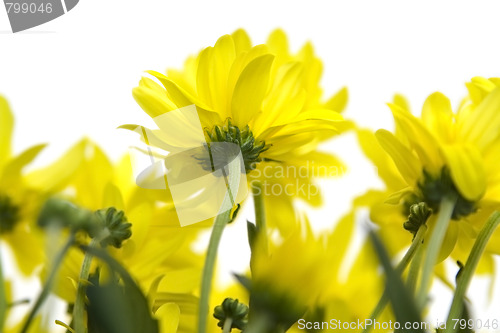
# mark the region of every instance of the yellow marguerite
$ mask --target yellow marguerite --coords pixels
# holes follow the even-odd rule
[[[124,158],[115,166],[100,148],[89,140],[85,139],[75,145],[48,169],[39,170],[29,175],[36,185],[42,187],[50,187],[63,198],[79,206],[92,210],[96,210],[111,207],[122,210],[132,226],[132,236],[123,242],[121,248],[106,247],[110,254],[124,266],[141,288],[144,293],[153,292],[150,296],[153,303],[160,294],[164,302],[154,308],[159,318],[167,318],[161,321],[162,332],[176,332],[179,314],[182,320],[187,315],[182,311],[189,311],[176,303],[182,303],[186,299],[193,299],[199,285],[201,273],[202,258],[191,250],[191,243],[198,233],[198,228],[182,228],[178,226],[177,218],[171,204],[158,206],[157,198],[162,196],[161,191],[145,190],[139,187],[133,182],[132,165],[129,157]],[[79,249],[71,249],[65,259],[59,271],[54,291],[58,295],[70,303],[74,302],[76,294],[76,285],[85,255]],[[149,290],[158,280],[159,284],[154,290]],[[97,266],[97,261],[93,261],[92,273]],[[162,306],[166,303],[171,305]]]
[[[372,245],[367,241],[354,258],[352,264],[346,266],[346,256],[354,236],[354,213],[350,213],[340,220],[333,232],[324,234],[319,237],[313,235],[307,222],[303,223],[303,230],[298,229],[283,239],[266,243],[264,238],[259,238],[252,252],[252,269],[250,285],[250,306],[249,325],[262,318],[268,321],[266,329],[290,327],[290,332],[302,332],[306,322],[341,321],[362,321],[368,317],[379,296],[376,291],[381,291],[382,281],[378,267],[378,261],[374,257]],[[235,294],[228,294],[227,297],[235,297]]]
[[[22,172],[25,167],[33,160],[44,147],[44,145],[38,145],[30,148],[16,156],[12,156],[11,146],[14,118],[6,99],[0,96],[0,240],[8,245],[12,250],[18,266],[23,274],[27,275],[31,274],[36,266],[42,264],[44,259],[41,243],[41,236],[35,225],[38,207],[43,199],[42,195],[43,191],[35,191],[26,180]]]
[[[245,133],[247,141],[237,140],[241,148],[249,181],[258,180],[269,206],[279,207],[280,214],[287,213],[291,220],[296,220],[289,197],[298,197],[314,204],[320,204],[319,190],[313,184],[313,176],[328,176],[327,168],[339,168],[343,165],[334,156],[316,151],[319,143],[343,131],[349,127],[340,114],[347,102],[347,90],[343,89],[325,103],[321,101],[322,91],[318,84],[322,69],[322,63],[314,54],[311,44],[307,44],[296,54],[290,53],[286,36],[281,30],[273,31],[266,44],[253,46],[245,31],[238,30],[232,34],[221,37],[213,47],[204,48],[196,57],[188,58],[182,70],[167,70],[167,76],[153,71],[148,72],[159,81],[161,85],[148,78],[142,78],[138,87],[133,90],[134,98],[146,113],[154,119],[171,111],[195,104],[207,142],[224,142],[226,133]],[[270,221],[278,221],[275,215],[278,209],[266,210]],[[160,130],[155,132],[160,143],[165,137]],[[290,227],[285,224],[278,227],[283,230]],[[274,195],[270,185],[281,184],[275,187]],[[125,128],[135,129],[135,124]],[[166,142],[172,146],[176,142]]]
[[[456,201],[451,218],[458,223],[450,223],[441,251],[440,258],[444,259],[454,250],[453,256],[464,262],[479,230],[493,210],[500,208],[500,171],[495,166],[500,156],[500,91],[498,79],[474,78],[467,86],[470,96],[463,101],[456,113],[452,111],[450,100],[440,93],[430,94],[423,107],[421,117],[418,118],[412,115],[405,100],[399,95],[390,106],[397,127],[395,134],[385,130],[378,130],[376,135],[379,145],[373,142],[373,135],[366,131],[359,131],[360,142],[366,154],[378,166],[379,174],[386,184],[387,191],[373,191],[358,199],[358,204],[371,206],[371,218],[383,226],[381,231],[389,247],[395,252],[400,250],[412,240],[399,237],[402,223],[409,213],[409,205],[420,202],[426,202],[434,212],[438,212],[441,201],[446,197],[455,197]],[[490,242],[489,249],[496,252],[500,251],[494,242]],[[433,226],[437,214],[433,214],[428,223]]]

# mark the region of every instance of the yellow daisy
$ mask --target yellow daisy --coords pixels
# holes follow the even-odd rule
[[[396,254],[409,245],[412,236],[401,237],[403,222],[408,218],[410,205],[420,202],[426,202],[434,212],[427,223],[431,228],[435,226],[442,200],[446,198],[454,198],[454,206],[450,214],[452,220],[447,228],[438,257],[439,262],[450,256],[462,263],[466,261],[478,233],[493,210],[498,209],[500,201],[498,193],[500,181],[498,170],[494,166],[494,161],[500,157],[498,141],[500,99],[499,80],[476,77],[466,84],[470,95],[463,100],[457,112],[453,112],[449,100],[443,95],[439,93],[432,94],[425,102],[421,117],[416,117],[411,114],[408,104],[402,96],[396,96],[393,103],[389,104],[396,122],[395,135],[383,129],[374,134],[369,131],[363,130],[358,131],[359,140],[364,152],[377,167],[381,178],[387,187],[383,190],[372,190],[356,199],[355,205],[370,207],[370,218],[381,226],[380,233],[391,253]],[[482,257],[477,273],[490,273],[494,271],[493,260],[488,253],[499,253],[497,232],[488,244],[486,254]],[[444,266],[436,266],[435,273],[453,289],[453,284],[447,281]],[[406,228],[412,229],[407,223]]]
[[[340,220],[333,232],[314,237],[307,221],[300,223],[301,227],[283,239],[268,241],[259,235],[256,243],[252,248],[251,274],[248,281],[249,301],[234,289],[225,296],[241,299],[244,304],[250,304],[249,321],[249,332],[275,332],[271,329],[291,327],[289,332],[301,332],[306,327],[311,328],[312,322],[337,322],[364,320],[369,317],[372,308],[378,300],[378,294],[382,289],[382,279],[371,243],[367,241],[354,256],[352,263],[346,264],[346,256],[354,238],[355,214],[351,213]],[[219,300],[224,298],[219,296]]]
[[[154,284],[153,303],[157,293],[179,296],[169,302],[182,301],[183,297],[192,298],[192,294],[196,293],[200,281],[202,260],[201,256],[194,254],[190,247],[193,240],[198,234],[198,228],[180,228],[172,204],[158,204],[157,197],[164,195],[161,191],[144,190],[136,185],[133,181],[131,162],[128,156],[124,158],[117,164],[113,164],[99,147],[88,139],[84,139],[75,145],[49,168],[37,170],[29,175],[36,187],[49,187],[63,198],[79,206],[93,211],[113,207],[119,211],[123,211],[127,219],[131,224],[131,237],[125,240],[120,248],[107,247],[107,251],[125,267],[146,295]],[[54,291],[57,295],[70,303],[75,302],[76,288],[85,255],[78,249],[71,249],[64,260],[54,286]],[[160,311],[170,318],[175,316],[169,306]],[[100,265],[98,260],[93,260],[91,274]],[[101,266],[101,274],[106,274],[106,270]],[[80,238],[84,242],[89,240]]]
[[[11,146],[14,118],[6,99],[0,96],[0,239],[12,249],[17,264],[23,274],[27,275],[31,274],[36,266],[43,263],[44,258],[41,245],[41,236],[35,225],[38,208],[42,200],[43,191],[37,191],[30,186],[23,174],[23,170],[38,154],[44,147],[44,145],[38,145],[28,149],[17,156],[12,156]]]
[[[239,29],[231,35],[222,36],[213,47],[204,48],[197,56],[188,58],[182,70],[168,70],[165,75],[152,71],[148,72],[162,84],[145,77],[133,91],[134,98],[144,111],[155,120],[171,111],[195,104],[207,143],[226,142],[239,144],[249,182],[258,181],[269,205],[275,205],[288,210],[293,217],[293,209],[284,197],[297,197],[318,205],[320,201],[318,188],[313,184],[313,177],[339,173],[324,171],[329,168],[341,168],[342,164],[334,156],[316,151],[319,143],[345,130],[349,125],[340,114],[347,102],[347,92],[344,88],[326,102],[321,101],[322,91],[318,84],[322,69],[322,63],[314,54],[311,44],[307,44],[296,54],[290,53],[286,36],[281,30],[273,31],[266,44],[253,46],[245,31]],[[161,130],[162,124],[157,122],[160,130],[150,132],[154,137],[151,143],[167,150],[173,146],[186,144],[188,134],[173,138]],[[272,210],[268,210],[270,221],[276,220]],[[136,125],[126,125],[127,129],[137,129]],[[283,231],[287,226],[280,226]]]

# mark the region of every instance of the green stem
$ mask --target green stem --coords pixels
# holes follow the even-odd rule
[[[402,274],[405,270],[419,248],[423,241],[427,229],[426,225],[422,225],[418,230],[409,248],[402,259],[396,267],[397,274]],[[386,289],[383,294],[376,306],[369,317],[372,321],[376,319],[380,316],[387,305],[389,300]],[[362,332],[362,333],[366,333],[371,332],[372,326],[366,326]]]
[[[431,283],[434,267],[437,261],[438,255],[440,250],[447,230],[449,225],[456,201],[456,197],[445,197],[441,202],[437,220],[429,240],[427,251],[423,265],[421,282],[419,290],[416,296],[417,305],[420,309],[424,308],[427,298],[428,291]]]
[[[258,333],[269,332],[269,321],[266,315],[260,315],[252,316],[248,323],[248,324],[247,328],[243,331],[246,333]],[[281,333],[279,331],[275,333]]]
[[[262,192],[262,187],[260,183],[255,181],[256,182],[252,182],[251,186],[253,195],[254,203],[255,214],[256,220],[256,224],[257,228],[261,230],[265,230],[266,226],[266,218],[264,206],[264,196]]]
[[[491,215],[479,234],[475,242],[458,280],[449,314],[447,319],[447,323],[445,333],[451,333],[456,331],[453,326],[453,319],[461,319],[464,305],[464,298],[469,285],[486,246],[491,236],[500,223],[500,212],[496,211]]]
[[[225,320],[223,328],[223,333],[230,333],[232,328],[233,319],[230,317]]]
[[[7,315],[7,307],[8,307],[7,303],[3,273],[3,268],[2,253],[1,248],[2,250],[2,245],[0,242],[0,332],[3,332],[4,325]]]
[[[424,251],[424,247],[420,246],[417,250],[413,259],[410,265],[408,274],[407,283],[408,290],[410,291],[413,296],[415,292],[417,285],[420,272],[420,269]]]
[[[48,277],[39,296],[34,305],[20,333],[26,333],[29,327],[36,315],[39,309],[49,294],[57,272],[59,267],[62,263],[65,256],[68,251],[75,242],[75,235],[72,233],[64,246],[57,255],[55,259]]]
[[[215,219],[214,225],[211,234],[204,265],[202,276],[200,294],[198,320],[198,333],[206,333],[207,318],[209,307],[209,302],[215,263],[218,248],[223,231],[228,222],[231,220],[231,209],[219,213]],[[229,175],[227,176],[224,168],[222,169],[228,190],[223,200],[222,207],[231,207],[235,201],[231,189],[238,189],[240,178],[240,166],[239,159],[235,158],[228,166],[229,170]]]
[[[76,298],[73,310],[73,315],[74,329],[76,333],[86,333],[85,316],[85,310],[86,288],[86,283],[89,278],[91,266],[93,255],[87,252],[85,255],[82,265],[79,278],[78,283]],[[99,239],[95,238],[91,240],[90,245],[91,248],[98,246],[99,242]]]

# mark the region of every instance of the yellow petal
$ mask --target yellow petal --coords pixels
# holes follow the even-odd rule
[[[235,52],[235,46],[232,37],[228,35],[225,35],[218,39],[213,49],[212,56],[212,63],[209,70],[210,75],[209,88],[211,90],[212,104],[215,110],[220,114],[222,119],[225,119],[230,116],[230,109],[226,107],[230,98],[227,93],[228,87],[228,78],[230,70],[236,55]]]
[[[247,65],[252,61],[257,58],[261,56],[269,53],[268,47],[265,45],[259,45],[252,47],[249,51],[243,52],[238,54],[233,63],[230,70],[227,83],[227,95],[232,96],[235,86],[242,72]],[[231,101],[229,100],[228,109],[231,105]]]
[[[10,156],[11,152],[11,139],[13,130],[14,120],[13,115],[11,111],[7,101],[4,97],[0,95],[0,168]]]
[[[167,92],[162,88],[155,82],[147,78],[142,78],[139,87],[134,88],[132,92],[134,98],[138,104],[149,116],[153,118],[172,110],[179,108],[167,97]]]
[[[11,186],[7,184],[19,181],[19,177],[21,176],[21,172],[24,167],[35,159],[38,155],[46,146],[45,144],[41,144],[33,147],[29,148],[8,162],[3,173],[3,175],[0,179],[3,186]]]
[[[411,109],[408,101],[404,95],[399,94],[395,94],[393,98],[393,103],[402,109],[410,113],[411,113]]]
[[[348,90],[345,86],[343,88],[336,93],[336,94],[331,97],[325,105],[326,108],[333,110],[337,112],[343,112],[348,102],[349,94],[348,95]]]
[[[465,84],[469,92],[469,95],[474,104],[478,105],[488,94],[490,92],[496,87],[495,80],[489,80],[485,78],[481,77],[475,77],[470,80],[472,81]]]
[[[393,193],[386,199],[384,203],[395,205],[399,204],[404,197],[408,194],[412,193],[413,191],[414,190],[410,187],[407,187]]]
[[[237,54],[250,50],[251,46],[251,42],[249,37],[245,30],[243,29],[239,29],[232,33],[232,35],[235,47],[236,53]]]
[[[356,131],[359,143],[364,153],[376,167],[378,175],[385,183],[388,188],[393,189],[398,189],[405,187],[405,183],[390,157],[378,142],[375,135],[372,131],[360,129]]]
[[[84,139],[72,147],[61,157],[54,163],[44,168],[32,172],[27,175],[27,179],[32,187],[44,190],[49,192],[57,190],[66,185],[70,178],[76,171],[80,167],[85,155],[85,151],[88,147],[89,141]]]
[[[174,69],[167,69],[167,76],[173,81],[177,83],[177,85],[187,92],[192,96],[196,95],[196,76],[198,61],[198,56],[189,56],[184,63],[184,68],[180,70]]]
[[[213,109],[201,99],[194,96],[190,94],[185,90],[164,75],[155,71],[146,71],[150,74],[158,79],[162,83],[166,90],[169,98],[173,101],[178,108],[184,107],[189,105],[194,104],[206,110],[210,111]]]
[[[422,111],[422,119],[426,125],[436,137],[441,138],[442,141],[447,142],[451,142],[453,133],[451,129],[453,124],[453,113],[450,101],[447,97],[440,93],[436,92],[428,97],[424,104]]]
[[[42,264],[44,260],[43,245],[42,247],[41,236],[38,232],[27,230],[26,225],[19,224],[13,231],[2,236],[10,246],[14,255],[17,264],[21,272],[26,276],[31,275],[36,267]]]
[[[125,206],[123,198],[119,188],[113,184],[109,183],[105,186],[104,191],[102,207],[104,208],[109,207],[114,207],[118,210],[125,210]]]
[[[269,36],[266,43],[269,47],[270,52],[281,57],[288,57],[289,55],[289,51],[288,40],[286,35],[283,30],[279,29],[275,29]]]
[[[336,226],[334,231],[328,238],[327,245],[333,249],[331,249],[332,253],[336,253],[337,254],[330,259],[332,260],[329,264],[334,272],[338,272],[346,256],[348,248],[351,243],[351,239],[353,234],[355,224],[355,216],[354,212],[350,212],[341,219]]]
[[[463,125],[460,130],[460,135],[468,142],[474,142],[481,150],[485,150],[488,146],[498,140],[500,133],[500,87],[497,87],[482,100],[475,110],[470,113],[466,120],[463,121]]]
[[[76,201],[84,207],[92,209],[101,209],[104,201],[104,190],[106,186],[112,179],[114,173],[112,165],[109,159],[100,147],[93,143],[89,143],[85,150],[85,158],[70,183],[76,188]],[[98,169],[98,173],[94,171]]]
[[[393,104],[389,104],[390,107],[397,125],[404,133],[413,149],[414,149],[423,165],[428,171],[433,172],[440,170],[443,162],[439,150],[437,147],[437,141],[422,124],[420,120],[409,113]]]
[[[438,257],[438,262],[440,262],[444,260],[449,257],[450,254],[453,250],[454,249],[457,242],[459,230],[459,227],[457,222],[451,221],[446,232]]]
[[[236,84],[232,98],[232,105],[233,119],[235,120],[235,124],[242,128],[247,125],[252,118],[259,112],[261,111],[261,105],[267,91],[271,66],[275,56],[269,55],[264,55],[255,59],[248,64],[242,72]]]
[[[295,118],[302,109],[305,101],[306,93],[301,87],[301,78],[303,67],[300,63],[295,62],[283,66],[278,70],[277,77],[274,81],[273,85],[263,102],[262,107],[262,114],[256,121],[254,127],[254,133],[260,133],[267,128],[271,126],[277,126],[291,122],[296,121]]]
[[[155,316],[159,319],[160,329],[160,333],[176,333],[179,324],[180,312],[180,308],[174,303],[166,303],[159,307],[155,314]]]
[[[307,42],[298,53],[297,58],[301,60],[305,65],[306,63],[303,79],[305,83],[305,88],[310,95],[310,100],[320,99],[322,91],[318,84],[320,80],[323,68],[322,62],[314,55],[314,50],[312,44],[309,42]]]
[[[292,203],[292,198],[284,196],[280,196],[266,195],[264,197],[265,203],[265,207],[274,207],[271,209],[266,209],[266,219],[268,222],[270,227],[274,227],[278,229],[283,237],[290,235],[295,230],[297,230],[298,224],[296,223],[297,219],[296,213]],[[270,186],[267,189],[267,191],[271,191]]]
[[[479,200],[485,192],[487,183],[486,174],[484,169],[482,157],[479,151],[476,147],[469,145],[445,145],[442,149],[447,161],[446,165],[450,168],[451,177],[455,185],[462,196],[467,199],[473,201]]]
[[[412,154],[410,150],[401,143],[393,134],[386,130],[378,130],[375,135],[382,148],[390,155],[399,171],[409,186],[413,186],[421,175],[422,169],[420,161]]]

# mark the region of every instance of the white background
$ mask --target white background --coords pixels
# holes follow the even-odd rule
[[[19,151],[35,143],[44,142],[51,144],[37,161],[37,165],[46,164],[83,136],[89,136],[102,145],[114,159],[119,158],[136,138],[118,131],[116,127],[125,123],[149,124],[149,119],[134,102],[130,92],[146,69],[162,71],[168,67],[180,67],[187,56],[215,43],[218,37],[242,27],[248,31],[254,43],[262,43],[274,28],[281,27],[288,33],[292,49],[296,50],[307,40],[313,41],[317,53],[324,61],[323,87],[328,96],[346,84],[350,92],[350,102],[345,115],[364,127],[393,129],[391,116],[386,105],[395,92],[405,93],[417,114],[427,94],[438,90],[450,97],[455,106],[466,93],[464,82],[477,75],[489,77],[500,75],[499,15],[500,3],[496,1],[351,1],[224,1],[82,0],[73,10],[56,20],[22,33],[12,35],[5,10],[0,7],[0,93],[8,97],[16,117],[15,148]],[[371,186],[380,186],[374,172],[356,147],[354,138],[350,135],[325,145],[325,149],[335,151],[350,167],[349,173],[341,180],[324,183],[327,204],[325,208],[311,212],[312,219],[323,228],[331,229],[336,219],[349,209],[351,199]],[[243,232],[244,222],[229,229],[221,251],[233,253],[236,245],[238,255],[225,256],[221,263],[224,271],[244,269],[246,261],[245,242],[227,240]],[[498,302],[488,306],[484,297],[477,297],[478,316],[486,318],[485,310],[499,313]],[[441,315],[446,307],[448,294],[439,293],[438,311]],[[476,283],[475,294],[482,293],[480,283]]]

